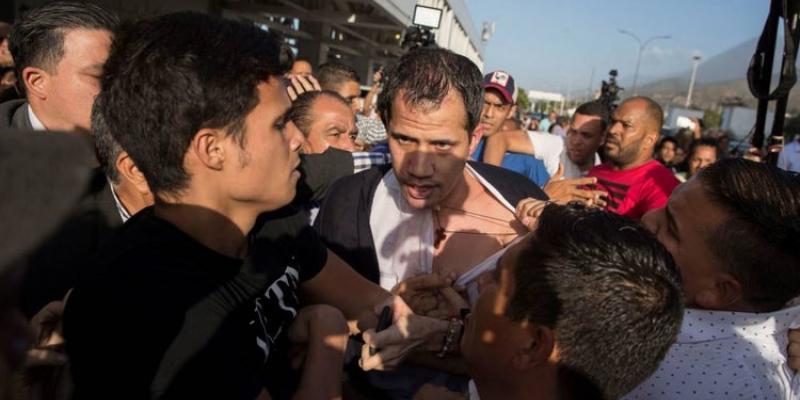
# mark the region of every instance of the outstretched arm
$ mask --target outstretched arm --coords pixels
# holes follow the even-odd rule
[[[486,139],[486,144],[483,161],[486,163],[499,166],[502,162],[504,156],[506,152],[520,153],[534,155],[534,147],[526,132],[521,130],[516,130],[497,133]]]

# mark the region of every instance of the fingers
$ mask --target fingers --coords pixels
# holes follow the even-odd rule
[[[520,201],[517,206],[517,218],[525,225],[528,230],[534,230],[536,226],[538,219],[548,202],[529,198]]]
[[[451,280],[447,277],[437,274],[432,273],[430,274],[424,274],[409,278],[401,282],[392,289],[392,293],[397,294],[408,293],[406,292],[429,289],[436,289],[442,287],[451,285]]]
[[[469,308],[469,304],[451,287],[445,287],[438,290],[454,310],[458,311],[463,308]]]
[[[365,331],[362,335],[365,344],[362,348],[360,364],[363,370],[367,371],[375,369],[380,370],[389,369],[397,365],[404,356],[408,347],[406,343],[408,335],[403,333],[397,323],[383,331],[377,333],[372,329]],[[373,349],[372,353],[369,348]]]
[[[292,102],[296,100],[298,96],[298,95],[295,90],[292,86],[287,86],[287,93],[289,97]]]
[[[67,363],[67,356],[57,351],[45,349],[32,349],[27,352],[24,364],[27,367],[54,366],[63,365]]]
[[[361,357],[359,361],[359,364],[364,371],[377,370],[390,370],[397,366],[405,357],[406,349],[399,346],[394,346],[382,349],[382,350],[373,354],[370,354],[370,346],[366,344],[362,346]]]
[[[788,364],[790,368],[796,372],[800,371],[800,343],[796,342],[790,342],[788,349]]]
[[[584,177],[580,178],[577,178],[568,180],[572,185],[576,186],[580,186],[593,185],[597,183],[597,178],[595,177]]]
[[[559,163],[559,166],[556,174],[550,179],[556,181],[564,179],[564,168],[563,163]]]

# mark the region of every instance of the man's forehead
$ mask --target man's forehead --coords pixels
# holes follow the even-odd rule
[[[483,97],[485,102],[493,103],[491,104],[496,105],[506,105],[511,103],[506,103],[501,93],[497,89],[493,88],[485,88]]]

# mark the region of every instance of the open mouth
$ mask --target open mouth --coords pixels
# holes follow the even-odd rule
[[[408,195],[412,198],[422,200],[429,198],[432,193],[434,189],[434,186],[428,185],[406,185],[405,187]]]

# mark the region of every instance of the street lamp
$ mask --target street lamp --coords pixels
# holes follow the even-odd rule
[[[686,100],[685,108],[689,108],[691,104],[693,91],[694,89],[699,61],[701,60],[701,57],[698,53],[693,56],[693,65],[690,83]]]
[[[628,31],[623,29],[619,29],[619,33],[627,35],[635,39],[639,44],[639,48],[636,67],[633,83],[633,89],[634,96],[638,95],[637,87],[637,83],[640,65],[642,53],[646,46],[651,42],[658,39],[668,39],[672,37],[668,35],[654,36],[649,38],[643,42],[639,37],[632,33]]]

